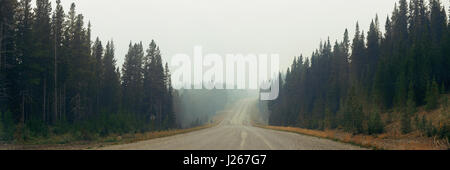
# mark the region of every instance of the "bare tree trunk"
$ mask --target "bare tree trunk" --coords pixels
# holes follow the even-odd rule
[[[59,91],[59,101],[60,107],[58,107],[58,120],[61,121],[62,119],[61,115],[63,107],[64,107],[63,102],[62,88],[60,88]]]
[[[46,119],[46,78],[44,78],[43,93],[43,120],[45,123]]]
[[[2,66],[2,53],[3,45],[2,47],[3,43],[2,45],[3,39],[3,23],[1,23],[0,28],[0,72],[1,72],[3,67]]]
[[[67,120],[67,115],[66,111],[67,107],[67,100],[66,99],[67,97],[66,84],[64,84],[64,93],[63,98],[64,106],[63,110],[64,110],[63,115]]]
[[[22,109],[21,122],[24,123],[25,121],[25,97],[23,91],[22,92]]]
[[[160,102],[159,107],[159,130],[163,129],[162,128],[162,107]]]
[[[55,43],[54,54],[54,116],[53,123],[55,123],[58,118],[58,102],[57,97],[58,99],[57,92],[57,41],[56,36],[58,35],[54,34],[55,38],[54,43]]]

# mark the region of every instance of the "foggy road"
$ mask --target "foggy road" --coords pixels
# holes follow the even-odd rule
[[[214,127],[189,133],[155,139],[128,144],[108,146],[100,149],[109,150],[346,150],[365,149],[353,145],[337,142],[330,140],[287,132],[264,129],[251,126],[250,121],[250,116],[248,111],[252,104],[251,100],[243,100],[238,102],[229,110],[220,124]]]

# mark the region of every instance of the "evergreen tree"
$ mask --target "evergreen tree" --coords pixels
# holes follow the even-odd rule
[[[349,94],[345,105],[343,118],[344,120],[344,127],[346,131],[349,131],[355,133],[362,133],[363,131],[363,127],[362,123],[364,115],[363,114],[362,107],[360,103],[359,104],[357,99],[356,98],[355,89],[354,87],[350,90],[350,94]]]
[[[148,52],[147,53],[144,59],[143,74],[143,84],[145,88],[143,90],[144,95],[143,102],[143,112],[146,113],[146,116],[148,120],[151,116],[156,116],[157,111],[156,110],[156,100],[159,100],[154,95],[156,92],[154,88],[155,88],[155,78],[154,74],[155,74],[156,59],[156,55],[158,55],[157,47],[156,42],[152,40],[146,52]]]
[[[92,54],[93,58],[95,58],[94,73],[94,84],[95,103],[95,107],[94,112],[98,114],[101,110],[100,109],[102,101],[100,89],[103,87],[102,81],[103,82],[104,73],[103,56],[104,49],[102,44],[98,37],[97,38],[93,45]]]
[[[168,119],[168,127],[170,128],[174,128],[176,125],[176,118],[174,110],[174,100],[173,102],[174,97],[173,92],[174,94],[174,90],[172,86],[171,75],[169,69],[168,63],[166,63],[165,68],[165,72],[167,91],[167,95],[166,99],[167,99],[165,106],[166,106],[166,110]]]
[[[118,133],[127,132],[131,129],[149,130],[149,122],[142,121],[143,115],[154,115],[158,120],[157,125],[162,129],[177,127],[173,100],[174,91],[171,85],[169,68],[164,69],[159,49],[154,42],[154,52],[148,66],[149,89],[156,90],[149,93],[151,110],[142,110],[142,106],[146,103],[142,100],[144,88],[144,54],[142,43],[131,46],[123,68],[123,77],[116,64],[114,53],[114,45],[112,41],[107,43],[105,48],[98,37],[94,43],[91,42],[91,26],[90,22],[85,26],[84,15],[76,13],[75,4],[71,4],[70,9],[66,15],[60,0],[56,0],[56,8],[52,12],[50,0],[36,0],[36,9],[31,7],[31,0],[1,0],[0,8],[0,107],[2,139],[11,140],[15,137],[19,140],[26,140],[41,136],[46,136],[51,128],[55,134],[71,133],[68,129],[81,132],[80,139],[92,139],[95,133],[106,135],[111,132]]]
[[[416,109],[415,96],[413,83],[410,83],[408,92],[408,96],[407,99],[405,112],[410,116],[415,115],[413,114],[417,111]]]
[[[63,55],[62,42],[64,38],[63,35],[64,22],[65,14],[60,0],[56,0],[56,8],[53,14],[52,19],[52,34],[53,48],[52,52],[53,58],[53,89],[54,87],[53,96],[53,113],[52,122],[54,123],[61,119],[61,110],[62,103],[60,103],[60,97],[61,93],[58,87],[61,87],[60,78],[61,70],[61,66],[63,59]],[[57,66],[60,65],[60,67]]]
[[[376,111],[370,115],[368,122],[368,133],[369,135],[373,134],[377,134],[385,132],[384,131],[384,125],[381,119],[381,117],[379,111]]]
[[[434,80],[430,83],[428,83],[426,94],[426,108],[427,110],[431,110],[436,109],[438,105],[439,93],[439,88],[435,80]]]
[[[413,0],[408,4],[406,0],[401,0],[395,7],[391,17],[386,17],[385,32],[382,36],[377,17],[372,21],[366,38],[358,23],[352,43],[350,44],[347,31],[345,32],[343,42],[335,42],[332,48],[330,41],[321,42],[319,46],[305,62],[301,59],[295,58],[292,65],[285,74],[285,81],[281,84],[280,97],[276,100],[267,103],[270,113],[269,124],[276,125],[298,125],[299,127],[316,128],[330,127],[330,120],[335,118],[337,123],[336,127],[342,127],[346,130],[356,133],[363,133],[363,123],[367,123],[368,133],[381,133],[381,128],[384,124],[376,113],[383,112],[390,112],[386,123],[394,123],[395,114],[401,114],[401,130],[405,133],[409,133],[411,129],[411,117],[415,115],[416,108],[424,105],[428,108],[437,108],[440,93],[444,93],[448,88],[449,77],[444,75],[448,70],[449,60],[446,54],[450,52],[449,24],[445,10],[439,0],[430,0],[428,7],[423,0]],[[371,112],[367,117],[364,113],[365,111]],[[434,83],[430,81],[432,77],[435,78]],[[442,87],[438,87],[439,83]]]
[[[14,84],[17,88],[17,93],[13,94],[17,96],[10,96],[19,100],[14,102],[12,112],[21,114],[15,116],[22,124],[28,118],[30,105],[30,100],[26,100],[31,98],[33,88],[39,85],[41,81],[38,73],[40,73],[38,64],[40,62],[34,57],[32,52],[33,42],[32,31],[33,15],[31,7],[31,0],[21,0],[18,5],[16,19],[18,23],[17,25],[16,38],[16,50],[17,62],[13,63],[14,65],[14,72],[18,77],[14,78]],[[41,109],[38,110],[42,111]]]
[[[13,96],[17,96],[16,94],[18,89],[16,85],[17,85],[18,70],[14,69],[17,64],[15,49],[16,44],[16,40],[15,31],[17,27],[16,21],[17,19],[17,9],[18,4],[16,0],[2,0],[0,3],[0,112],[4,112],[8,109],[14,109],[19,104],[8,99]]]
[[[360,32],[359,23],[357,23],[356,26],[355,37],[354,35],[352,46],[352,53],[350,59],[351,61],[350,66],[353,77],[352,81],[356,83],[361,81],[367,59],[365,57],[365,49],[364,34]]]
[[[379,28],[378,17],[377,15],[375,21],[372,20],[369,31],[367,37],[367,53],[366,51],[367,57],[367,65],[363,68],[365,68],[364,74],[365,72],[365,78],[364,82],[365,82],[364,86],[368,88],[370,94],[375,73],[379,59],[380,51],[380,33]]]
[[[109,41],[106,46],[105,53],[102,61],[104,69],[103,79],[103,83],[101,96],[102,100],[102,106],[106,106],[108,107],[104,108],[106,112],[113,112],[119,110],[120,98],[120,72],[117,71],[115,55],[115,49],[113,41]]]
[[[123,64],[122,71],[123,76],[122,77],[122,85],[123,101],[123,105],[124,109],[130,112],[135,114],[140,113],[138,108],[140,108],[142,97],[141,92],[143,88],[143,81],[142,64],[144,54],[143,51],[142,43],[132,45],[132,43],[130,43],[128,52],[125,57],[125,63]]]

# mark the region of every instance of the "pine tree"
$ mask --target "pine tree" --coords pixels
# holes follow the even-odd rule
[[[144,96],[143,109],[147,117],[155,116],[156,120],[156,126],[160,129],[164,128],[164,120],[168,118],[165,107],[167,89],[166,82],[166,78],[163,66],[160,52],[159,48],[153,39],[147,50],[147,54],[144,59],[143,66],[143,76]]]
[[[155,79],[154,75],[155,69],[156,56],[158,51],[157,52],[157,47],[156,43],[152,40],[150,44],[148,49],[146,50],[147,54],[144,58],[143,69],[143,84],[144,88],[143,94],[144,92],[143,103],[143,111],[149,119],[151,115],[155,116],[156,110],[156,103],[157,97],[156,99],[154,95],[156,92],[154,88],[155,88]]]
[[[365,67],[364,76],[365,77],[364,84],[365,87],[368,88],[368,92],[370,93],[375,73],[379,59],[380,51],[380,35],[378,17],[377,15],[375,21],[372,20],[369,31],[367,37],[367,63]]]
[[[435,80],[434,80],[430,83],[428,83],[426,94],[426,109],[429,111],[437,108],[438,104],[439,96],[439,88]]]
[[[344,34],[344,42],[335,42],[332,49],[329,40],[321,42],[319,46],[303,64],[299,59],[295,58],[292,65],[285,74],[285,81],[281,86],[279,99],[268,103],[270,114],[269,123],[275,125],[295,125],[308,128],[322,128],[334,116],[338,121],[338,127],[342,126],[345,130],[357,133],[363,133],[362,122],[370,124],[369,133],[374,133],[375,124],[379,124],[376,113],[365,116],[363,110],[376,110],[380,112],[390,111],[394,108],[394,113],[389,113],[387,123],[392,123],[396,111],[401,112],[403,130],[406,133],[410,131],[411,118],[416,111],[417,107],[425,105],[429,101],[439,101],[439,89],[444,93],[448,88],[448,76],[443,76],[447,71],[449,60],[445,57],[449,50],[449,26],[445,9],[438,0],[432,0],[427,8],[423,0],[413,0],[409,3],[405,0],[400,0],[399,5],[395,7],[392,15],[387,17],[384,36],[379,29],[378,16],[372,21],[366,38],[358,23],[353,40],[350,46],[347,30]],[[431,83],[427,89],[427,82],[434,76],[436,84],[441,84],[440,88],[435,85],[434,89],[438,89],[433,91]],[[436,100],[426,96],[436,96]]]
[[[379,111],[376,111],[370,115],[368,122],[368,133],[369,135],[374,134],[379,134],[384,132],[384,125],[381,119],[381,117]]]
[[[54,66],[53,69],[54,76],[53,79],[54,92],[53,93],[53,114],[52,121],[54,124],[61,119],[61,110],[62,103],[59,103],[60,99],[58,96],[60,95],[58,87],[61,87],[60,74],[62,73],[61,69],[58,65],[63,63],[63,51],[62,47],[63,35],[64,20],[65,16],[63,8],[61,5],[61,0],[56,0],[56,8],[53,14],[52,19],[52,32],[53,50],[51,50],[54,56],[53,61]]]
[[[12,102],[9,97],[15,96],[18,89],[16,80],[18,76],[18,70],[12,68],[17,65],[17,57],[15,52],[16,40],[15,31],[17,27],[16,23],[17,17],[17,1],[15,0],[2,0],[0,3],[0,112],[3,111],[3,112],[7,109],[14,109],[18,105],[17,102]]]
[[[351,73],[353,73],[352,81],[354,82],[358,82],[362,81],[362,77],[364,72],[365,64],[367,60],[367,58],[365,58],[365,50],[364,33],[361,33],[359,25],[359,23],[356,24],[356,29],[355,34],[352,45],[352,53],[350,58],[351,62],[350,66],[351,70]]]
[[[97,36],[97,38],[95,42],[94,42],[92,51],[92,55],[95,60],[94,71],[94,81],[95,106],[94,112],[98,114],[101,110],[102,103],[101,93],[100,91],[103,86],[104,69],[103,60],[103,53],[104,51],[103,46],[101,42]]]
[[[359,133],[363,132],[363,127],[362,123],[364,115],[361,104],[358,101],[356,97],[356,91],[354,87],[353,86],[347,98],[347,99],[344,110],[344,118],[343,116],[344,122],[344,128],[348,131],[355,133]]]
[[[170,128],[174,128],[176,124],[176,118],[174,110],[174,103],[173,98],[174,100],[173,91],[174,91],[172,85],[171,76],[169,68],[168,63],[166,63],[165,68],[165,72],[167,91],[167,99],[166,104],[165,104],[167,109],[166,110],[169,123],[168,122],[168,127]]]
[[[142,98],[141,92],[143,87],[143,80],[142,65],[144,55],[143,50],[142,43],[132,45],[132,43],[130,43],[128,52],[125,57],[125,62],[122,68],[122,84],[123,102],[123,106],[126,111],[133,113],[138,114],[140,109],[139,109],[141,104]]]
[[[12,97],[21,99],[21,103],[20,101],[13,105],[19,106],[10,111],[16,113],[22,113],[18,116],[23,124],[28,117],[29,100],[26,100],[31,97],[31,93],[32,88],[40,83],[39,75],[36,75],[36,73],[40,73],[33,68],[38,68],[36,59],[32,53],[33,45],[32,28],[33,16],[30,2],[32,0],[21,0],[18,5],[18,11],[16,17],[17,22],[16,41],[16,52],[17,58],[16,60],[21,62],[14,63],[16,69],[12,72],[15,72],[17,77],[15,79],[14,85],[16,85],[18,89],[18,93],[14,94],[18,96],[12,96]]]
[[[413,83],[410,83],[408,92],[408,96],[406,108],[402,113],[401,118],[401,130],[403,134],[407,134],[407,133],[411,132],[412,128],[411,127],[411,120],[412,114],[413,116],[416,111],[416,108],[414,90]]]
[[[120,72],[116,71],[116,64],[115,53],[115,49],[113,41],[111,41],[107,43],[104,56],[102,61],[104,69],[103,79],[102,77],[103,83],[101,96],[102,100],[102,105],[104,105],[107,112],[116,112],[119,110],[120,98],[120,78],[119,76]]]

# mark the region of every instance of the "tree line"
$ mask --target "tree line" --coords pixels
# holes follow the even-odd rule
[[[401,0],[396,4],[392,15],[386,18],[384,34],[380,29],[378,16],[373,19],[367,34],[361,30],[357,22],[354,36],[352,40],[345,29],[343,40],[332,43],[328,40],[320,43],[319,49],[312,53],[310,58],[300,56],[295,58],[292,65],[285,74],[279,75],[281,89],[279,98],[268,103],[270,114],[269,123],[273,125],[292,126],[314,129],[343,129],[350,132],[374,134],[384,132],[384,127],[397,114],[401,114],[401,132],[406,133],[411,132],[414,127],[420,130],[427,130],[431,136],[438,134],[449,137],[448,119],[440,124],[433,126],[426,117],[417,118],[416,107],[423,106],[429,111],[438,108],[440,103],[444,105],[448,103],[446,95],[450,84],[450,28],[446,10],[439,0],[431,0],[427,3],[422,0]],[[411,126],[415,120],[416,126]],[[388,119],[381,119],[382,115]]]
[[[176,127],[173,99],[177,95],[171,86],[170,73],[167,63],[163,64],[159,47],[153,40],[145,51],[142,43],[131,43],[121,71],[116,64],[114,41],[108,41],[105,46],[98,38],[92,43],[91,38],[91,24],[84,21],[84,15],[76,13],[76,7],[73,3],[68,12],[64,11],[60,0],[56,0],[56,7],[53,11],[49,0],[36,0],[36,8],[31,8],[31,0],[1,0],[0,5],[0,136],[7,140],[26,140],[35,137],[45,137],[49,135],[71,133],[81,139],[91,139],[96,136],[114,133],[142,132],[156,130],[161,130]]]

